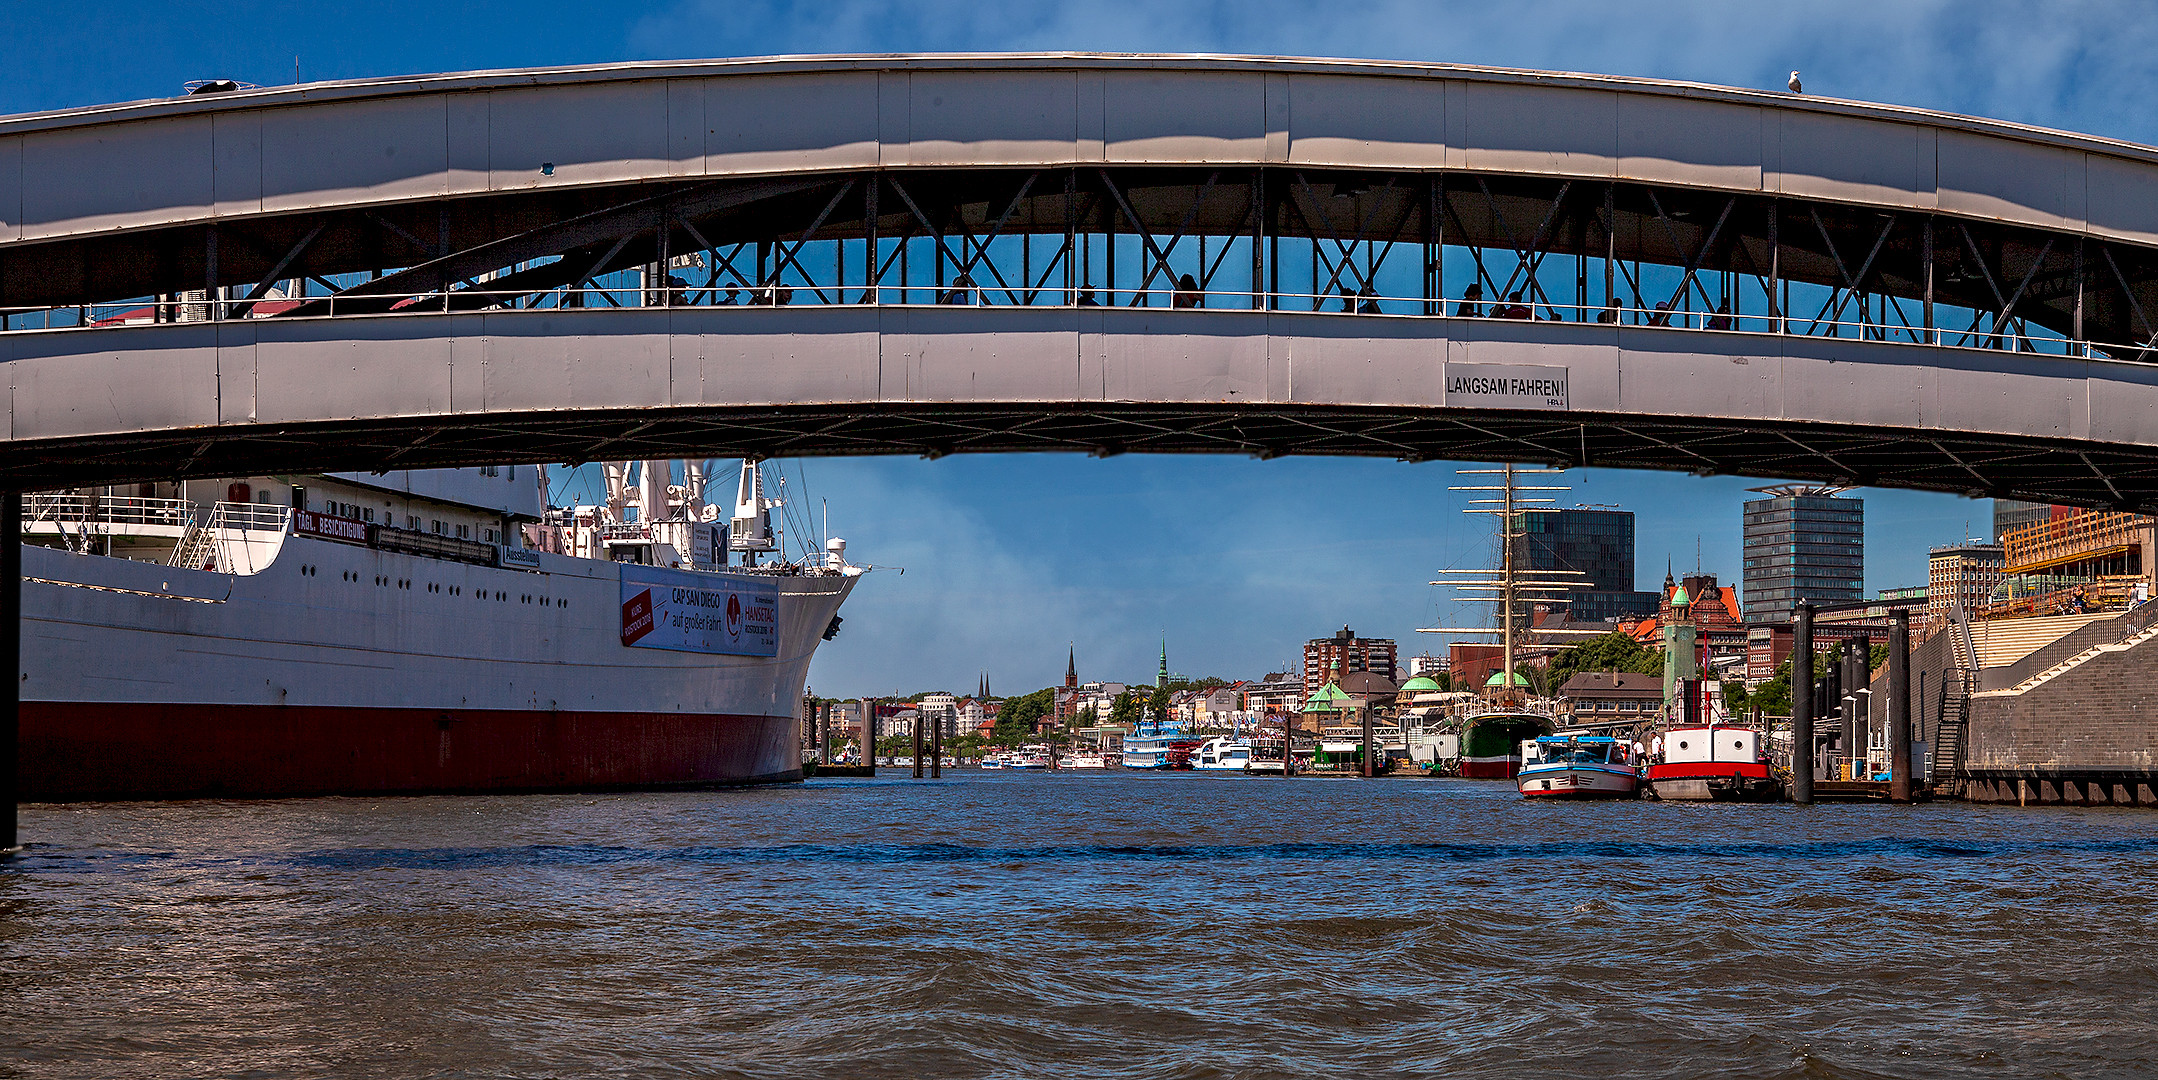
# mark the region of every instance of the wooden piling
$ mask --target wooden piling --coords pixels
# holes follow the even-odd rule
[[[1792,670],[1790,683],[1791,719],[1790,798],[1793,803],[1809,804],[1813,803],[1815,722],[1814,711],[1814,677],[1813,606],[1801,600],[1797,605],[1793,621]]]

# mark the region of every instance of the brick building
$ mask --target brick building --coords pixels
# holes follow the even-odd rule
[[[1926,611],[1930,620],[1945,621],[1954,607],[1960,604],[1967,613],[1975,614],[1990,598],[2002,580],[2005,566],[2004,549],[2000,544],[1965,543],[1932,548],[1929,554]]]
[[[1303,680],[1307,687],[1323,686],[1330,679],[1360,671],[1368,671],[1381,675],[1389,681],[1398,683],[1396,642],[1391,639],[1368,639],[1357,637],[1349,627],[1345,626],[1330,638],[1309,640],[1304,647]]]

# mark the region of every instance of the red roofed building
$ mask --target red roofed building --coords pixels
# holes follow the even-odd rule
[[[1690,599],[1691,618],[1700,636],[1708,645],[1710,662],[1723,661],[1741,664],[1747,656],[1748,632],[1740,617],[1740,599],[1736,587],[1719,586],[1713,574],[1695,574],[1678,581],[1668,575],[1663,587],[1657,615],[1620,627],[1643,647],[1662,648],[1662,625],[1671,618],[1673,597],[1682,586]]]

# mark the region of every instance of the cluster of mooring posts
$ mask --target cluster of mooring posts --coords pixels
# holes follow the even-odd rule
[[[1909,606],[1922,601],[1871,601],[1821,606],[1802,600],[1795,606],[1791,654],[1791,752],[1788,796],[1793,803],[1810,804],[1819,799],[1881,799],[1901,803],[1913,801]],[[1814,620],[1819,613],[1890,607],[1887,722],[1890,779],[1885,783],[1857,777],[1822,780],[1816,779],[1816,721],[1832,708],[1840,710],[1840,739],[1846,759],[1861,758],[1870,721],[1864,703],[1871,674],[1870,645],[1864,637],[1845,640],[1835,667],[1819,687],[1815,683]]]

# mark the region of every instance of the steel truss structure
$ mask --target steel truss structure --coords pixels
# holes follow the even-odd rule
[[[155,319],[180,319],[183,300],[215,290],[224,302],[208,318],[245,318],[275,285],[313,296],[278,316],[456,310],[623,301],[593,285],[610,274],[695,259],[702,278],[635,303],[707,304],[772,283],[795,288],[794,303],[935,303],[964,277],[970,302],[1067,306],[1089,285],[1102,305],[1169,306],[1178,278],[1190,274],[1208,305],[1338,311],[1340,295],[1372,294],[1386,314],[1441,314],[1440,304],[1467,297],[1461,277],[1490,305],[1518,291],[1540,317],[1592,315],[1614,300],[1637,323],[1668,307],[1677,326],[1702,326],[1723,307],[1737,329],[2149,359],[2158,341],[2158,252],[2134,245],[1984,220],[1654,185],[1482,174],[1345,172],[1284,168],[1107,168],[869,171],[779,180],[697,181],[539,194],[499,194],[399,206],[293,214],[29,245],[0,250],[0,304],[20,326],[25,312],[155,305]]]
[[[1284,167],[1122,167],[901,169],[484,195],[67,238],[0,249],[0,300],[9,328],[210,320],[328,318],[594,307],[705,307],[731,304],[1196,307],[1426,319],[1488,316],[1835,338],[2134,361],[2158,359],[2158,250],[1996,221],[1665,185],[1467,172],[1338,171]],[[287,468],[396,468],[476,462],[726,453],[752,456],[1036,450],[1346,454],[1675,469],[1908,487],[2138,509],[2158,505],[2158,453],[2096,454],[2071,444],[1805,424],[1742,428],[1705,419],[1252,405],[1199,409],[1134,405],[796,407],[441,420],[246,431],[198,441],[169,435],[109,438],[95,455],[18,446],[0,464],[6,484],[29,487],[125,478],[232,474],[269,457]]]

